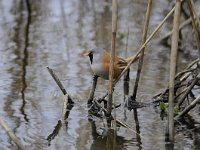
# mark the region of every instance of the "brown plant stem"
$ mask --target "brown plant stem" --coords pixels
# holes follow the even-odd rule
[[[200,72],[197,76],[192,82],[182,97],[179,101],[177,105],[179,108],[189,93],[195,85],[200,79]]]
[[[170,59],[171,57],[170,64],[170,73],[169,90],[169,97],[168,104],[169,102],[168,115],[168,120],[167,133],[169,136],[169,142],[173,143],[174,141],[174,91],[175,81],[174,83],[176,73],[177,61],[178,44],[179,36],[179,32],[180,16],[181,4],[181,0],[176,0],[175,10],[173,24],[172,43],[171,50],[171,54]]]
[[[192,103],[185,108],[175,119],[181,118],[182,117],[186,114],[192,109],[196,106],[196,104],[200,102],[200,95],[193,101],[192,102]]]
[[[112,37],[111,48],[110,59],[109,80],[109,97],[107,105],[108,114],[106,115],[111,116],[112,107],[113,99],[113,89],[114,87],[113,82],[114,70],[114,66],[115,50],[116,40],[117,24],[117,0],[112,0]]]
[[[133,92],[132,100],[135,100],[136,98],[138,86],[139,81],[142,68],[143,63],[143,59],[145,50],[145,47],[144,47],[141,52],[141,55],[139,60],[137,73],[136,77],[135,84]],[[152,6],[153,0],[148,0],[147,11],[146,10],[145,23],[143,29],[142,44],[144,44],[146,40],[147,36],[148,29],[150,17],[151,10]]]

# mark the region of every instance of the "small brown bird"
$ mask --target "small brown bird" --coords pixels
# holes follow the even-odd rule
[[[110,53],[105,50],[102,48],[94,48],[88,51],[89,52],[84,53],[84,56],[89,56],[91,68],[94,74],[104,79],[108,80],[109,78],[109,71],[110,57]],[[113,78],[115,79],[120,75],[123,70],[127,65],[130,62],[131,58],[132,57],[124,59],[117,56],[115,56],[114,65],[114,74]],[[139,56],[133,61],[135,62],[139,57]]]

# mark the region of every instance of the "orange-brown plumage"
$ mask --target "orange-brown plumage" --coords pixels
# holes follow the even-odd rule
[[[116,79],[121,73],[127,64],[127,62],[121,58],[120,58],[117,56],[115,56],[114,63],[114,74],[113,78]],[[110,60],[110,54],[106,51],[104,51],[103,58],[102,62],[103,64],[104,69],[108,72],[108,76],[109,76],[109,72]]]
[[[109,53],[105,50],[101,48],[93,48],[95,49],[91,49],[88,53],[84,54],[90,57],[90,59],[91,67],[95,75],[97,75],[107,80],[108,80],[109,76],[109,72],[110,58],[110,53]],[[114,63],[114,74],[113,78],[115,79],[120,75],[123,70],[127,65],[130,61],[131,60],[130,58],[124,59],[117,56],[115,56]],[[138,57],[134,60],[136,61],[139,57]]]

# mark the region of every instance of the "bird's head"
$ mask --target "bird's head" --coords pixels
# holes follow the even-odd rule
[[[102,48],[95,48],[91,49],[83,54],[85,56],[89,56],[90,60],[91,65],[92,64],[94,59],[97,60],[98,59],[102,60],[99,58],[102,58],[104,49]]]

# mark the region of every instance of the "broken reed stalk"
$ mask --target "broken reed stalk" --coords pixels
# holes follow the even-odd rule
[[[152,5],[153,0],[148,0],[147,10],[146,13],[144,26],[143,31],[142,40],[142,44],[144,44],[146,40],[147,36],[147,35],[149,24],[150,17]],[[139,59],[138,67],[135,83],[133,93],[132,100],[136,100],[136,98],[138,86],[139,81],[142,68],[143,63],[143,59],[145,50],[145,47],[144,47],[141,52],[141,57]]]
[[[175,9],[173,24],[172,43],[171,50],[171,54],[170,59],[171,57],[170,64],[170,73],[169,90],[169,97],[168,104],[169,102],[168,113],[168,120],[167,133],[169,136],[169,142],[173,143],[174,141],[174,91],[175,79],[177,63],[178,44],[179,37],[179,33],[180,17],[181,4],[181,0],[176,0]]]
[[[16,136],[13,131],[9,128],[1,117],[0,118],[0,124],[4,130],[5,130],[8,135],[15,143],[21,150],[26,150],[25,146],[21,143],[20,139],[17,137]]]
[[[163,25],[168,18],[172,15],[175,9],[175,8],[174,6],[171,10],[160,23],[156,28],[151,34],[145,42],[140,48],[134,56],[132,56],[132,58],[129,63],[128,63],[126,67],[121,73],[115,81],[114,80],[113,86],[113,88],[116,84],[124,74],[130,67],[132,63],[136,60],[139,55],[144,47],[147,45],[154,36]],[[108,94],[108,91],[107,93],[100,99],[104,99]]]
[[[112,104],[114,103],[115,106],[115,102],[113,102],[113,87],[114,88],[113,84],[114,70],[115,54],[116,37],[117,27],[117,2],[118,4],[117,0],[112,0],[112,34],[111,51],[110,56],[109,77],[109,98],[107,103],[107,107],[108,113],[107,115],[110,117],[111,116],[112,108]],[[115,123],[116,121],[116,112],[114,117]]]
[[[57,76],[51,68],[47,67],[48,70],[50,74],[61,90],[64,95],[63,103],[62,116],[62,122],[67,119],[66,116],[67,113],[69,113],[68,106],[69,106],[68,103],[72,105],[73,103],[74,105],[74,103],[71,98],[68,94],[61,82]]]
[[[178,105],[179,108],[187,96],[191,91],[192,89],[195,85],[200,79],[200,72],[192,82],[184,94],[180,100],[177,105]]]
[[[196,106],[196,104],[200,102],[200,95],[193,101],[192,102],[192,103],[185,108],[175,119],[181,118],[185,115],[192,109]]]
[[[194,9],[192,0],[187,0],[189,8],[190,15],[192,19],[192,25],[194,30],[195,40],[196,38],[197,47],[199,54],[199,59],[200,57],[200,39],[198,29],[198,25],[196,25],[195,18],[195,14],[194,16],[195,12],[195,9]],[[198,22],[199,24],[199,21],[197,21]],[[197,19],[198,20],[198,16]]]
[[[62,92],[63,94],[68,96],[68,101],[70,104],[74,104],[74,103],[71,98],[68,94],[61,82],[57,76],[54,72],[53,69],[52,69],[48,67],[47,68],[50,74],[54,80],[55,81]]]

